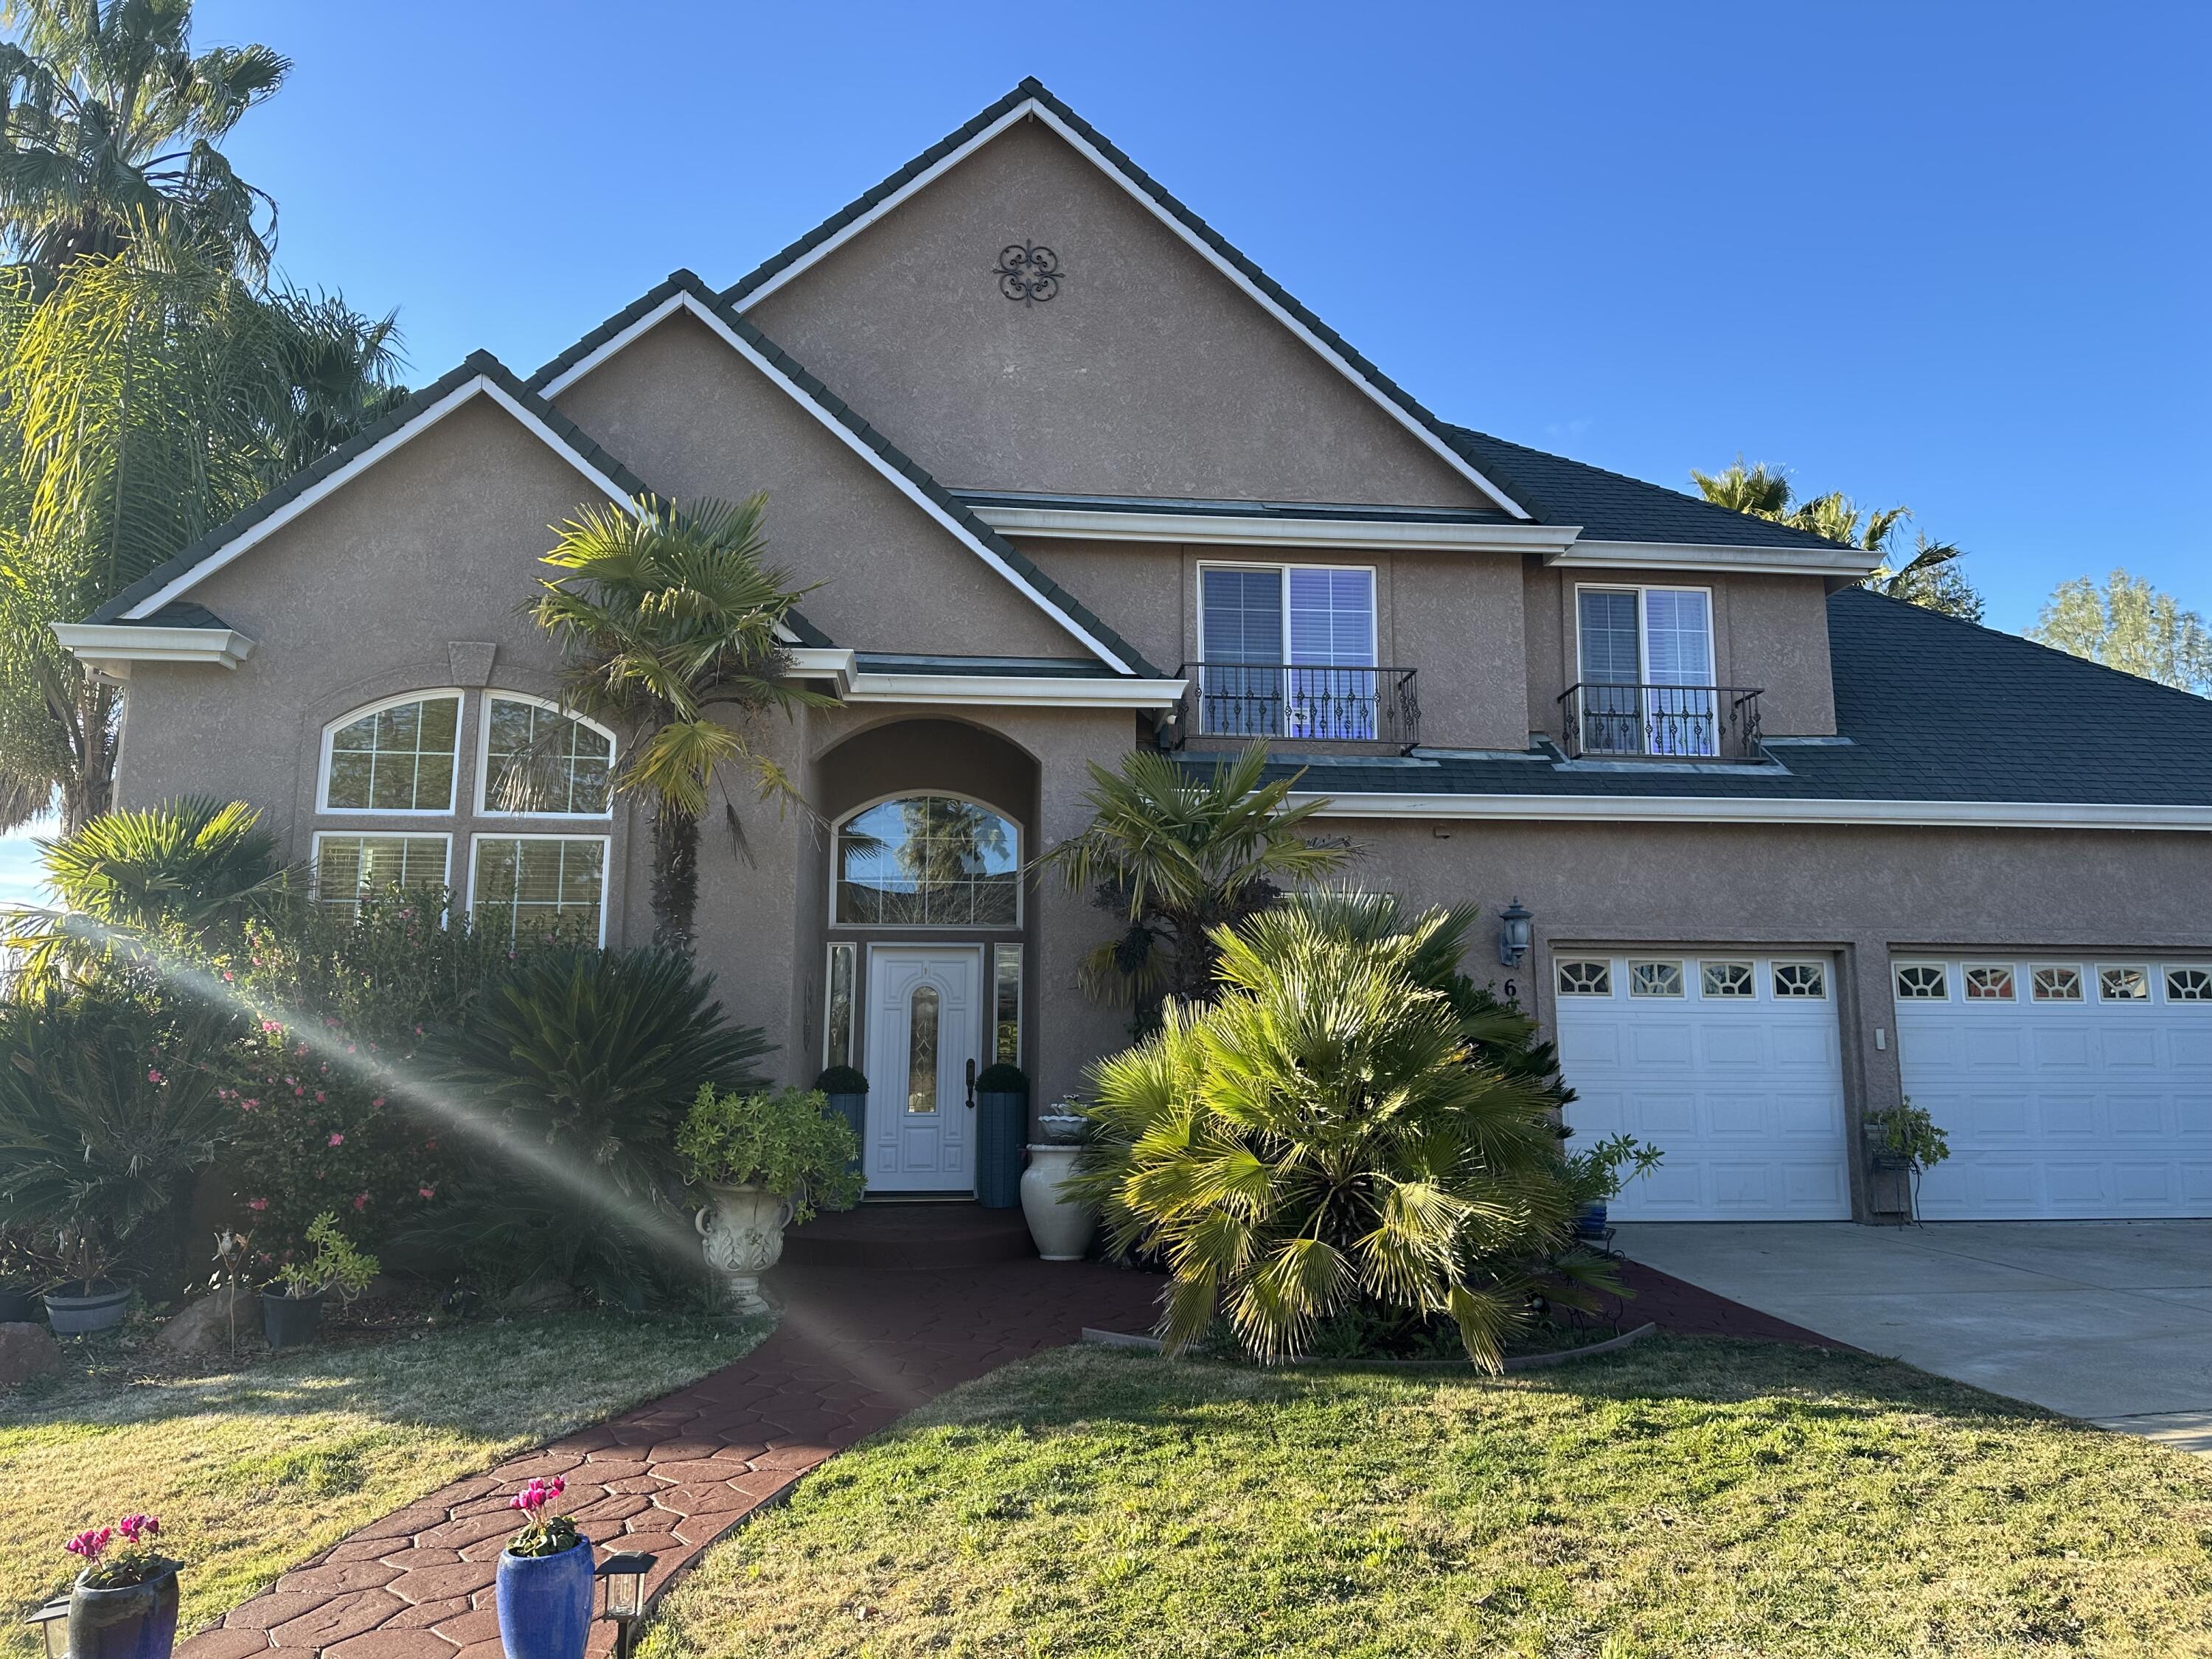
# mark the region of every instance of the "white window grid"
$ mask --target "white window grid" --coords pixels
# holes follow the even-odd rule
[[[1894,988],[1897,1000],[1903,1001],[1942,1001],[1949,999],[1948,975],[1947,966],[1941,963],[1917,962],[1902,962],[1893,964]]]
[[[479,817],[536,820],[607,821],[613,814],[613,775],[620,749],[614,733],[598,721],[562,710],[556,701],[514,691],[493,689],[483,693],[477,721],[477,799]],[[490,750],[495,708],[499,703],[508,703],[546,712],[606,741],[607,805],[599,810],[579,811],[538,810],[513,811],[495,805]]]
[[[415,690],[385,698],[350,711],[325,726],[321,739],[316,798],[319,813],[333,817],[414,818],[453,816],[458,811],[460,739],[468,715],[466,694],[459,688],[444,687]],[[332,805],[331,799],[336,741],[341,732],[362,720],[407,704],[449,701],[455,704],[454,735],[447,798],[443,805],[397,807]],[[416,754],[437,752],[416,750]]]
[[[483,850],[489,845],[511,842],[546,842],[568,844],[596,844],[600,850],[597,910],[597,944],[605,945],[607,925],[607,899],[611,858],[611,836],[605,835],[572,835],[526,832],[503,832],[475,836],[470,848],[468,909],[472,917],[479,915],[479,887]],[[509,929],[519,928],[524,909],[538,910],[548,907],[516,902],[509,904]]]
[[[1558,994],[1564,997],[1609,997],[1613,994],[1610,962],[1602,958],[1559,958],[1555,963],[1555,981]]]

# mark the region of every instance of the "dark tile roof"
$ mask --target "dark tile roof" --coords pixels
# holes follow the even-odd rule
[[[856,669],[872,673],[1024,678],[1097,678],[1103,665],[1094,658],[1026,658],[930,655],[859,652],[854,654]]]
[[[799,388],[818,408],[848,430],[1005,563],[1031,592],[1048,600],[1145,678],[1163,678],[1160,672],[1103,621],[993,529],[798,362],[689,270],[679,270],[532,375],[531,385],[541,387],[678,293],[690,294]]]
[[[1849,744],[1777,744],[1768,750],[1779,767],[1598,770],[1522,757],[1327,763],[1308,767],[1304,787],[1342,799],[1362,793],[1618,797],[1705,797],[1777,800],[1875,800],[2212,805],[2212,702],[1854,587],[1828,600],[1838,732]],[[1270,769],[1271,778],[1297,769],[1287,761]]]
[[[166,605],[150,616],[143,618],[115,619],[123,625],[143,627],[201,629],[228,629],[229,624],[204,606],[188,601],[176,600]]]
[[[1234,517],[1304,521],[1490,525],[1518,522],[1495,510],[1408,507],[1375,503],[1327,503],[1096,495],[1028,492],[963,490],[955,492],[963,501],[974,507],[1030,508]]]
[[[1796,528],[1734,511],[1670,489],[1514,443],[1468,428],[1453,427],[1462,447],[1492,477],[1510,477],[1514,496],[1547,523],[1579,525],[1584,539],[1787,549],[1833,549],[1839,544]]]

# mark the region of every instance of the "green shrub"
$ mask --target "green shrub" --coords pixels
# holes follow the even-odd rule
[[[194,1172],[216,1159],[229,1133],[229,1116],[210,1055],[218,1054],[234,1022],[220,1011],[169,1017],[140,1001],[50,994],[0,1008],[0,1224],[25,1231],[53,1262],[56,1276],[88,1284],[106,1277],[131,1256],[159,1273],[178,1267],[173,1218]]]
[[[363,1292],[380,1270],[378,1260],[355,1249],[338,1230],[336,1214],[325,1211],[310,1224],[305,1236],[314,1254],[283,1266],[276,1276],[290,1297],[303,1298],[335,1291],[348,1304]]]
[[[1219,1313],[1252,1356],[1272,1360],[1306,1352],[1319,1323],[1363,1304],[1387,1312],[1449,1318],[1471,1358],[1493,1368],[1538,1288],[1570,1302],[1598,1270],[1567,1243],[1575,1202],[1565,1176],[1550,1096],[1542,1084],[1483,1056],[1509,1035],[1495,1011],[1472,1020],[1452,988],[1474,911],[1431,911],[1403,926],[1395,899],[1340,896],[1294,900],[1215,934],[1220,995],[1207,1009],[1170,1002],[1158,1036],[1094,1067],[1096,1141],[1086,1153],[1079,1189],[1099,1204],[1117,1247],[1160,1254],[1174,1276],[1162,1330],[1173,1348],[1201,1338]]]
[[[830,1066],[820,1074],[814,1085],[815,1091],[827,1096],[859,1094],[865,1095],[868,1091],[868,1083],[865,1075],[854,1066],[840,1065]]]
[[[556,951],[517,963],[452,1030],[428,1031],[422,1098],[438,1102],[449,1127],[440,1130],[457,1164],[438,1212],[407,1227],[404,1241],[459,1260],[471,1274],[500,1289],[552,1279],[625,1306],[667,1291],[696,1267],[696,1244],[680,1251],[671,1243],[681,1170],[674,1146],[677,1125],[700,1090],[740,1091],[758,1084],[752,1063],[769,1048],[758,1030],[732,1024],[712,994],[713,980],[674,952]]]
[[[828,1111],[823,1095],[788,1087],[768,1093],[719,1093],[702,1085],[678,1133],[677,1146],[691,1182],[757,1186],[792,1201],[794,1223],[810,1220],[819,1209],[848,1210],[857,1201],[863,1184],[860,1173],[850,1167],[860,1149],[848,1123]]]
[[[1027,1093],[1030,1081],[1018,1066],[1006,1062],[995,1062],[976,1077],[974,1086],[978,1093]]]

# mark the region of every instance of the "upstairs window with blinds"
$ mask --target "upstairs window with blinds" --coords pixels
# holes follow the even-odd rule
[[[1703,589],[1584,587],[1577,589],[1577,611],[1582,749],[1595,753],[1696,755],[1716,753],[1715,675],[1710,593]]]
[[[1374,571],[1370,568],[1238,565],[1200,568],[1200,729],[1210,735],[1304,737],[1311,738],[1360,739],[1375,736],[1376,629]]]

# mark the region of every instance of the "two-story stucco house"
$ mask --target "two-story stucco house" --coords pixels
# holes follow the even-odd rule
[[[1086,766],[1158,744],[1192,758],[1263,734],[1363,854],[1358,878],[1415,901],[1526,907],[1531,947],[1495,974],[1559,1037],[1583,1134],[1632,1129],[1668,1154],[1620,1208],[1642,1218],[1842,1218],[1868,1212],[1860,1116],[1909,1093],[1949,1131],[1956,1155],[1925,1182],[1929,1217],[2212,1216],[2212,704],[1863,592],[1865,554],[1459,426],[1431,415],[1042,87],[1028,82],[728,289],[676,274],[526,380],[482,355],[64,635],[82,659],[129,681],[120,795],[137,806],[191,791],[251,799],[335,902],[394,878],[448,880],[497,926],[580,914],[612,945],[648,939],[647,836],[636,807],[605,787],[619,734],[577,727],[560,797],[503,813],[486,777],[555,720],[556,651],[521,616],[556,525],[588,504],[768,492],[772,558],[809,585],[793,672],[837,699],[767,731],[820,820],[753,813],[747,859],[708,837],[697,949],[736,1018],[767,1029],[793,1081],[848,1060],[873,1079],[866,1170],[875,1191],[966,1191],[973,1180],[966,1062],[1014,1054],[1049,1100],[1121,1039],[1125,1016],[1079,994],[1075,964],[1111,924],[1080,896],[1020,878],[1026,860],[1083,825]]]

